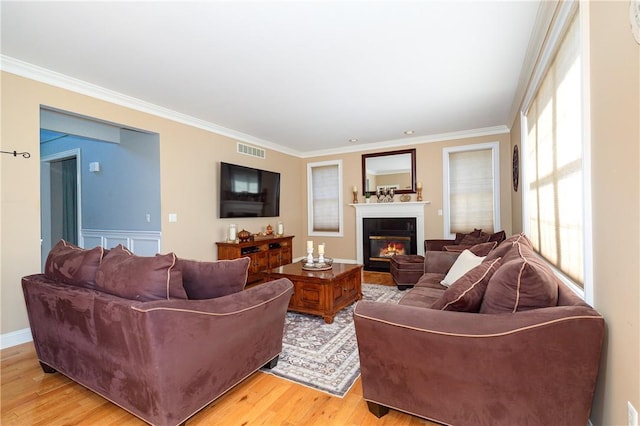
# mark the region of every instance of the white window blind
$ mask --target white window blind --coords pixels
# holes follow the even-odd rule
[[[577,13],[573,18],[553,60],[550,65],[525,115],[527,133],[525,142],[526,180],[525,190],[527,199],[525,214],[528,235],[537,251],[546,259],[582,288],[584,280],[583,250],[584,215],[583,148],[582,143],[580,43]]]
[[[469,232],[479,228],[488,233],[494,232],[494,181],[493,150],[489,149],[471,150],[449,152],[449,215],[450,233]]]
[[[308,165],[309,213],[309,235],[340,235],[342,231],[342,195],[341,162],[334,162],[312,163]]]

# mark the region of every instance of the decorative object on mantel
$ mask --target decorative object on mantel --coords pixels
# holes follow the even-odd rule
[[[411,196],[408,194],[402,194],[399,199],[400,199],[401,202],[407,202],[411,200]]]
[[[377,189],[376,194],[377,200],[378,198],[378,203],[385,202],[394,202],[395,190],[394,188],[384,187],[382,187]]]
[[[358,199],[357,197],[358,191],[357,186],[355,186],[352,188],[353,198],[353,202],[354,204],[358,203]]]
[[[365,201],[368,205],[370,202],[370,198],[371,194],[369,192],[365,192]]]
[[[246,229],[242,229],[241,231],[237,233],[237,236],[240,242],[245,242],[250,241],[251,237],[251,233],[250,232],[245,230]]]
[[[279,237],[284,235],[284,225],[282,221],[278,221],[277,225],[276,236],[278,236]]]
[[[419,181],[416,186],[417,192],[417,201],[422,201],[422,183],[423,182]]]
[[[19,155],[23,157],[24,158],[30,158],[31,156],[29,152],[18,152],[14,150],[15,151],[0,151],[0,153],[6,154],[10,154],[16,157]]]

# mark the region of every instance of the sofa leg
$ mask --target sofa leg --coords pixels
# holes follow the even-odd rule
[[[389,408],[385,406],[373,402],[367,401],[367,405],[370,412],[376,416],[377,418],[381,418],[389,412]]]
[[[40,365],[44,373],[52,374],[57,372],[57,370],[44,363],[40,361]]]
[[[275,357],[266,364],[265,363],[264,368],[271,369],[275,367],[276,367],[277,364],[279,359],[279,355]]]

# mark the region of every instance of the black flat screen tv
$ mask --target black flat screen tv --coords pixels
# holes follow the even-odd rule
[[[280,204],[280,173],[221,162],[220,166],[219,213],[221,218],[260,217],[274,217],[279,216]]]

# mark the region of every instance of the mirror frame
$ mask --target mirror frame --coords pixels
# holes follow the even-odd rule
[[[374,158],[404,154],[411,154],[411,174],[410,179],[411,185],[411,189],[395,190],[395,194],[416,193],[416,148],[412,149],[408,149],[367,154],[362,154],[362,195],[368,194],[375,195],[375,191],[366,191],[366,184],[367,168],[366,166],[368,158]]]

